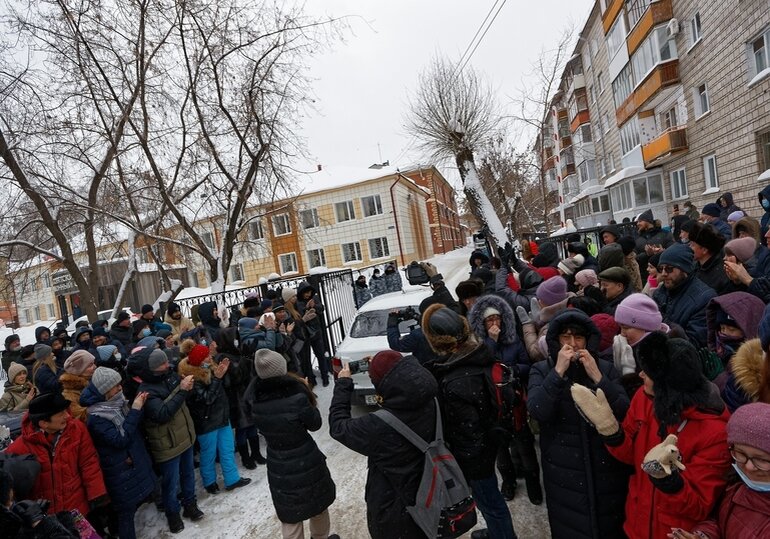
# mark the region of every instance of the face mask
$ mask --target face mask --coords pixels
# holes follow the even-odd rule
[[[206,346],[208,345],[208,343],[206,339],[201,339],[200,342],[201,345]]]
[[[115,360],[120,361],[122,357],[122,355],[118,352],[119,353],[115,353],[114,358],[115,356]]]
[[[752,490],[759,492],[770,492],[770,482],[760,482],[749,479],[736,463],[733,463],[733,467],[736,471],[746,486]]]
[[[770,210],[770,201],[766,199],[763,199],[761,204],[764,209],[766,210]]]
[[[146,328],[142,330],[141,334],[143,337],[147,337],[151,336],[151,330],[148,328]]]

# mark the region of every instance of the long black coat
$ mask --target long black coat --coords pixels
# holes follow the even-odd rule
[[[368,457],[368,473],[365,494],[367,506],[367,522],[370,535],[374,539],[426,539],[424,534],[406,511],[406,506],[414,504],[424,464],[424,455],[391,427],[371,413],[358,418],[351,418],[351,399],[354,385],[350,378],[339,378],[336,383],[329,414],[330,433],[333,438],[353,450]],[[433,441],[435,434],[435,405],[433,399],[437,392],[437,384],[433,376],[412,356],[407,356],[396,364],[378,384],[378,392],[383,399],[382,407],[396,416],[426,441]]]
[[[308,387],[301,380],[286,375],[267,379],[254,378],[244,397],[244,412],[251,415],[267,443],[267,458],[268,481],[275,509],[280,521],[286,523],[299,523],[321,513],[335,501],[336,489],[326,464],[326,457],[318,448],[309,431],[318,431],[322,424],[319,409],[311,404]]]
[[[549,359],[535,363],[530,372],[527,406],[531,416],[539,422],[541,457],[548,513],[552,537],[570,539],[603,539],[623,537],[624,506],[627,493],[630,468],[613,458],[605,448],[602,438],[579,414],[570,393],[570,384],[577,382],[592,389],[602,388],[618,421],[622,421],[629,406],[629,399],[619,381],[620,375],[609,362],[598,359],[599,330],[583,312],[571,309],[559,315],[550,322],[547,334],[550,355]],[[590,332],[587,349],[596,360],[603,376],[598,385],[591,382],[581,365],[573,364],[561,379],[553,368],[559,348],[558,334],[568,323],[588,327]]]

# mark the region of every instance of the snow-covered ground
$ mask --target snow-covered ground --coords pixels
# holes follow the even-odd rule
[[[209,495],[203,489],[196,471],[199,505],[206,514],[205,518],[195,524],[185,520],[185,530],[176,536],[169,532],[163,515],[152,505],[144,505],[136,516],[138,536],[144,538],[229,538],[244,538],[269,539],[280,538],[280,524],[274,512],[267,482],[266,467],[258,466],[256,470],[241,470],[242,475],[253,479],[250,485],[232,492]],[[369,537],[366,522],[366,509],[364,494],[367,471],[366,458],[348,449],[331,438],[328,431],[328,408],[334,388],[330,386],[325,388],[321,386],[315,387],[325,424],[313,435],[320,449],[327,457],[327,463],[337,487],[337,499],[330,509],[332,533],[338,533],[342,539],[364,539]],[[545,505],[533,506],[528,500],[523,481],[519,481],[520,485],[515,499],[509,503],[517,534],[522,539],[538,539],[550,536]],[[430,260],[444,276],[450,292],[461,281],[467,278],[469,269],[468,262],[472,249],[463,248]],[[478,527],[484,527],[482,518]],[[310,534],[306,527],[306,538]]]

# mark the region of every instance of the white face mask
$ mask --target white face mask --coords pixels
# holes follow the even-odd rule
[[[122,355],[118,352],[114,354],[115,360],[120,361],[122,357]]]
[[[742,480],[746,485],[750,489],[759,492],[770,492],[770,482],[760,482],[749,479],[736,463],[732,463],[734,468]]]

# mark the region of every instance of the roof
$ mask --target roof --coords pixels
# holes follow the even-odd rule
[[[365,168],[335,166],[331,167],[322,167],[321,171],[305,173],[300,177],[300,184],[306,187],[301,190],[300,196],[357,184],[365,181],[381,179],[396,175],[399,171],[397,167]],[[410,179],[406,178],[417,189],[424,190]],[[404,169],[403,173],[408,172]]]

